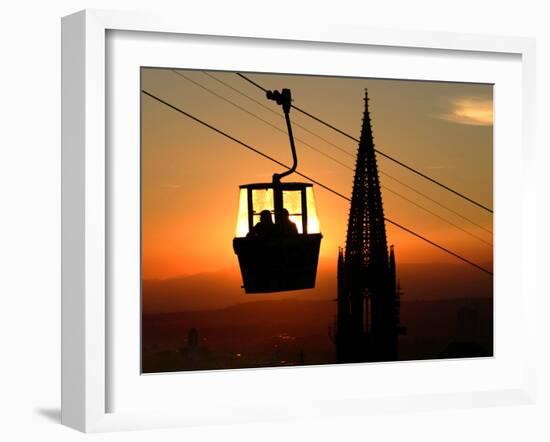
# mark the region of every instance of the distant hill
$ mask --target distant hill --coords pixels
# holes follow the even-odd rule
[[[252,301],[275,301],[288,299],[303,300],[332,300],[336,298],[336,279],[335,262],[322,261],[319,266],[316,289],[270,294],[246,295],[241,287],[242,283],[238,268],[161,280],[142,280],[143,310],[145,314],[223,309],[227,307]],[[398,275],[404,295],[403,300],[439,300],[455,298],[487,298],[492,296],[492,278],[485,274],[466,265],[438,263],[432,264],[413,264],[403,263],[398,265]]]
[[[238,268],[161,280],[143,280],[142,284],[143,304],[143,313],[159,313],[219,309],[246,302],[260,300],[300,299],[304,300],[327,299],[335,298],[336,281],[335,272],[327,266],[319,267],[316,289],[266,294],[246,295],[241,287],[242,281]]]
[[[397,275],[404,293],[404,300],[439,300],[459,298],[482,298],[493,297],[493,277],[466,264],[434,263],[402,263],[397,265]],[[490,268],[490,264],[486,264],[485,268]]]

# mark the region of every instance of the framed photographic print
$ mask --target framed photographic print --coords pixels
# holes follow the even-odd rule
[[[428,407],[456,407],[531,401],[535,387],[531,355],[534,330],[535,292],[528,277],[527,253],[535,242],[530,227],[534,216],[524,192],[532,184],[525,168],[529,168],[534,87],[533,42],[527,39],[365,30],[327,29],[276,30],[231,24],[220,27],[198,21],[178,23],[167,18],[88,10],[63,19],[63,423],[84,431],[250,421]],[[523,180],[524,188],[515,186],[510,176]]]
[[[141,175],[142,373],[177,371],[493,356],[492,216],[493,84],[483,84],[204,71],[141,67]],[[478,197],[484,204],[450,189],[439,180]],[[424,166],[425,174],[403,163],[410,158]],[[317,113],[331,123],[311,115],[312,109],[321,106]]]

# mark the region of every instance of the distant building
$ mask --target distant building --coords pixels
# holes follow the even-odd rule
[[[198,332],[196,328],[191,328],[188,333],[187,344],[188,349],[194,348],[194,349],[198,348],[198,344],[199,340],[198,336]]]
[[[199,358],[199,337],[198,332],[196,328],[192,328],[188,330],[187,341],[187,346],[183,349],[182,353],[184,358],[187,362],[196,362]]]

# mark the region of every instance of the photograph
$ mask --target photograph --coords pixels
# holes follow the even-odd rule
[[[141,370],[143,374],[212,370],[493,357],[494,326],[493,262],[493,84],[325,76],[312,74],[237,72],[141,66],[140,70],[141,266],[141,308]]]

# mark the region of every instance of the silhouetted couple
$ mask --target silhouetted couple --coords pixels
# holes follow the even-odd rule
[[[247,235],[261,239],[269,239],[278,236],[289,236],[298,234],[298,230],[295,223],[290,220],[288,209],[282,209],[282,219],[279,223],[275,224],[272,219],[271,212],[268,210],[264,210],[260,212],[260,220]]]

